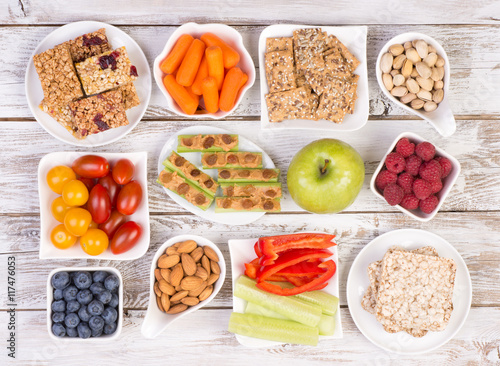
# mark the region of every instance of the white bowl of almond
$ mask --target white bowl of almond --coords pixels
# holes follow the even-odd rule
[[[377,80],[381,89],[388,98],[407,111],[427,120],[442,136],[450,136],[455,132],[456,128],[455,120],[449,104],[449,97],[448,92],[450,77],[450,71],[449,60],[443,47],[434,39],[424,34],[413,32],[409,32],[397,36],[388,41],[382,48],[377,59],[376,66]]]

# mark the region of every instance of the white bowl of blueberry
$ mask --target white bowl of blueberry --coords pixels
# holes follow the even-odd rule
[[[61,268],[53,270],[49,275],[47,283],[47,323],[49,335],[54,339],[68,339],[111,340],[118,337],[122,329],[123,299],[123,282],[121,274],[117,269],[110,267],[81,267],[79,268]]]

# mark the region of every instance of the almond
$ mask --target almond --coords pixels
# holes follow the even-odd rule
[[[185,311],[188,307],[187,305],[183,304],[179,304],[172,306],[167,312],[167,314],[176,314]]]
[[[177,249],[180,245],[182,242],[179,242],[174,244],[171,246]]]
[[[165,312],[161,303],[161,297],[158,296],[156,297],[157,305],[160,311]]]
[[[207,286],[198,297],[199,300],[202,301],[206,300],[212,293],[213,291],[213,286]]]
[[[173,255],[180,254],[177,252],[177,248],[176,248],[172,246],[171,246],[166,249],[166,254],[169,255]]]
[[[176,286],[175,285],[175,289],[177,292],[184,291],[180,285]]]
[[[163,267],[160,271],[160,273],[162,277],[165,281],[170,282],[170,276],[171,270],[169,269],[163,269]]]
[[[186,275],[191,276],[195,274],[197,268],[196,263],[190,254],[185,253],[181,253],[181,261],[183,270]]]
[[[204,253],[203,249],[202,247],[198,247],[190,253],[191,256],[195,262],[199,262]]]
[[[210,261],[206,255],[204,255],[201,260],[202,266],[207,272],[209,276],[211,272],[210,265]]]
[[[182,290],[173,295],[170,299],[170,301],[174,302],[179,301],[185,297],[188,296],[188,291],[184,290]]]
[[[155,277],[157,281],[161,280],[162,278],[161,273],[159,268],[156,268],[154,272]]]
[[[159,283],[157,280],[154,285],[154,291],[157,296],[161,296],[162,293],[160,289],[159,288]]]
[[[176,291],[175,291],[174,287],[163,279],[159,281],[159,288],[161,291],[162,292],[168,294],[166,295],[171,295],[175,294]]]
[[[204,281],[199,277],[193,276],[187,276],[182,279],[180,286],[181,286],[183,290],[188,290],[188,291],[196,289],[201,286]]]
[[[161,296],[161,304],[165,312],[169,310],[170,308],[170,303],[169,296],[167,294],[163,293]]]
[[[196,242],[192,240],[186,240],[188,241],[181,242],[178,248],[177,249],[178,253],[190,253],[198,247],[196,246],[198,246]]]
[[[197,267],[195,274],[196,276],[201,278],[205,281],[209,278],[207,271],[202,267]]]
[[[170,268],[176,265],[180,260],[180,256],[178,255],[172,255],[168,256],[165,254],[158,259],[158,267],[163,268]]]
[[[170,276],[170,283],[175,287],[179,286],[181,281],[184,276],[184,271],[182,266],[179,262],[172,270]]]
[[[188,295],[196,297],[200,295],[203,290],[208,286],[206,281],[203,281],[202,285],[200,286],[196,289],[189,291]]]
[[[207,285],[211,285],[216,282],[219,278],[219,274],[212,273],[208,278],[207,283]]]
[[[217,262],[219,261],[219,258],[216,252],[212,248],[208,246],[204,246],[203,249],[206,256],[211,260]]]
[[[217,262],[216,262],[212,260],[211,259],[210,264],[212,273],[219,274],[220,274],[220,268]]]
[[[185,297],[181,299],[181,303],[182,303],[189,306],[193,306],[197,305],[200,301],[197,297],[192,297],[188,296],[190,297]]]

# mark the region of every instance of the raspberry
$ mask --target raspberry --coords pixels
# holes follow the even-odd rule
[[[402,188],[398,186],[399,185],[392,183],[394,184],[390,184],[384,189],[383,193],[384,197],[388,203],[392,206],[394,206],[400,203],[403,198],[404,194]]]
[[[432,193],[438,193],[443,187],[442,181],[440,179],[433,182],[430,182],[431,190]]]
[[[419,174],[421,178],[426,180],[429,182],[433,182],[441,179],[442,171],[442,170],[441,166],[439,162],[435,160],[431,160],[429,161],[424,163],[420,166],[419,170]]]
[[[422,200],[423,199],[427,198],[431,193],[431,187],[429,183],[425,180],[421,179],[416,179],[413,184],[413,191],[416,197]]]
[[[432,159],[435,155],[435,146],[430,143],[425,141],[425,142],[420,143],[416,146],[415,151],[415,153],[425,161],[428,161]]]
[[[400,204],[402,207],[408,210],[413,210],[418,208],[420,200],[413,194],[408,194],[404,196]]]
[[[385,161],[385,164],[388,170],[392,172],[397,174],[403,171],[404,170],[406,165],[404,157],[400,154],[396,152],[395,152],[388,154]]]
[[[396,151],[404,157],[408,157],[414,153],[415,148],[415,144],[410,142],[408,138],[402,138],[397,142],[396,147]]]
[[[419,169],[422,163],[422,159],[419,156],[415,155],[410,155],[406,160],[406,164],[405,171],[409,173],[414,176],[417,176],[419,172]]]
[[[441,165],[442,169],[442,173],[441,178],[446,178],[444,177],[448,176],[452,169],[452,165],[449,159],[448,159],[444,157],[438,157],[434,160],[437,160]]]
[[[434,195],[431,195],[425,199],[421,200],[419,204],[420,209],[425,213],[428,214],[435,210],[439,203],[439,199]]]
[[[387,185],[391,184],[396,183],[397,179],[397,174],[389,171],[387,170],[383,170],[378,174],[376,179],[375,182],[377,188],[381,191],[383,191]]]
[[[407,172],[405,172],[398,175],[397,179],[397,183],[403,190],[405,194],[409,194],[413,192],[412,187],[414,179],[414,177],[410,174]]]

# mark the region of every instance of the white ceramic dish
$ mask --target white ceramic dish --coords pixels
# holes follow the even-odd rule
[[[97,342],[114,340],[119,337],[122,329],[123,317],[123,278],[120,272],[115,267],[70,267],[66,268],[58,268],[51,271],[47,280],[47,325],[49,336],[56,341],[81,342]],[[51,279],[54,274],[63,271],[69,272],[84,271],[92,272],[97,271],[105,271],[115,275],[120,279],[120,284],[118,294],[119,298],[117,327],[115,333],[108,335],[104,334],[98,337],[91,337],[86,339],[82,339],[78,337],[73,338],[71,337],[58,337],[54,335],[51,328],[52,326],[52,315],[51,306],[53,299],[53,288],[51,284]]]
[[[149,247],[150,235],[147,183],[147,152],[129,153],[98,153],[94,154],[107,158],[112,168],[116,161],[122,158],[126,158],[132,161],[135,166],[135,171],[134,180],[137,180],[141,185],[143,192],[142,200],[136,212],[132,215],[128,216],[128,221],[132,220],[138,223],[142,228],[143,232],[139,241],[133,248],[126,252],[121,254],[114,255],[109,248],[104,252],[97,256],[92,256],[85,253],[78,242],[72,247],[64,250],[56,248],[51,242],[50,237],[51,230],[56,226],[60,224],[52,215],[51,208],[52,201],[59,196],[49,188],[46,180],[46,176],[49,170],[58,165],[64,165],[71,167],[72,162],[78,157],[89,154],[82,152],[54,152],[46,155],[40,160],[38,171],[38,188],[40,200],[40,219],[41,223],[40,236],[40,251],[39,255],[40,259],[53,259],[58,258],[75,259],[79,258],[92,259],[90,258],[113,260],[131,260],[136,259],[144,255]]]
[[[170,238],[157,251],[153,259],[150,272],[150,293],[148,309],[140,332],[147,338],[151,339],[156,337],[161,333],[173,322],[197,310],[211,302],[222,288],[226,275],[226,266],[224,258],[218,247],[211,241],[202,237],[194,235],[181,235]],[[157,263],[159,258],[170,245],[187,240],[193,240],[202,246],[207,246],[213,249],[217,254],[219,258],[220,276],[214,285],[213,293],[205,300],[189,308],[183,312],[176,314],[167,314],[163,312],[157,307],[156,296],[153,289],[155,280],[154,272],[157,267]]]
[[[379,236],[366,245],[356,257],[349,272],[346,291],[349,310],[354,322],[366,338],[383,349],[391,352],[408,355],[414,355],[432,351],[442,346],[455,336],[467,319],[472,299],[472,286],[469,272],[465,263],[460,255],[452,245],[438,235],[426,231],[414,229],[403,229],[389,232]],[[411,250],[425,246],[432,246],[438,251],[439,256],[453,259],[456,263],[457,267],[453,297],[453,303],[454,309],[446,329],[440,332],[430,332],[421,338],[414,338],[405,332],[393,333],[387,333],[373,315],[364,310],[361,305],[361,300],[369,284],[367,269],[368,265],[374,261],[382,259],[387,250],[395,244],[405,249]]]
[[[190,203],[175,193],[163,187],[165,191],[174,201],[187,210],[199,216],[211,221],[231,225],[245,225],[254,222],[263,216],[266,212],[243,212],[221,213],[215,213],[215,202],[205,211],[204,211]],[[220,128],[208,126],[193,126],[181,130],[176,133],[165,143],[159,156],[158,165],[158,175],[164,168],[162,162],[170,155],[172,151],[177,151],[178,139],[178,135],[195,134],[231,134],[231,132]],[[241,135],[239,135],[239,151],[262,152],[263,167],[271,169],[276,167],[270,157],[259,147]],[[184,157],[199,168],[200,170],[217,179],[217,169],[201,169],[201,153],[179,153]]]
[[[141,103],[140,105],[130,109],[126,113],[129,121],[129,125],[110,130],[90,136],[82,140],[76,138],[49,115],[44,112],[38,107],[44,96],[37,73],[31,57],[27,67],[25,79],[25,91],[30,109],[35,118],[46,131],[56,138],[71,145],[89,147],[102,146],[117,141],[131,131],[140,121],[148,106],[151,93],[151,76],[148,62],[139,45],[127,34],[118,28],[105,23],[93,21],[80,21],[63,26],[56,29],[42,40],[34,51],[33,55],[46,51],[56,45],[75,38],[86,33],[95,31],[105,27],[108,40],[114,49],[122,46],[126,46],[130,61],[136,66],[139,76],[134,83]]]
[[[255,81],[255,67],[252,59],[245,47],[241,34],[232,27],[222,24],[199,24],[191,22],[183,25],[176,29],[167,42],[163,50],[154,60],[153,71],[154,77],[157,85],[165,97],[167,102],[167,109],[177,114],[191,119],[195,118],[205,118],[220,119],[225,117],[232,113],[238,106],[243,98],[244,94],[252,87]],[[202,35],[208,32],[213,33],[223,40],[236,50],[240,55],[240,61],[237,66],[248,75],[248,81],[240,92],[233,108],[229,112],[219,111],[213,114],[199,111],[193,115],[185,114],[182,110],[176,103],[167,91],[162,80],[165,75],[161,70],[159,65],[168,55],[180,36],[184,34],[189,34],[198,39]]]
[[[354,113],[346,115],[342,124],[337,124],[333,122],[324,120],[315,121],[307,120],[288,120],[281,122],[270,122],[266,105],[265,95],[269,94],[269,89],[266,81],[265,66],[266,39],[272,37],[292,37],[294,29],[309,28],[316,28],[319,26],[288,24],[279,24],[266,27],[262,32],[259,38],[259,62],[261,109],[261,128],[266,129],[306,129],[340,131],[352,131],[360,129],[367,123],[369,112],[368,81],[367,72],[366,46],[367,26],[321,26],[321,29],[329,34],[335,35],[356,57],[360,62],[360,64],[354,73],[360,76],[357,89],[357,98],[355,106]]]
[[[441,191],[436,194],[439,200],[438,206],[431,213],[427,214],[423,212],[419,209],[415,210],[408,210],[398,205],[395,206],[397,209],[419,221],[425,222],[431,220],[439,210],[455,183],[461,171],[461,166],[457,159],[438,147],[434,145],[436,150],[436,156],[440,156],[448,158],[452,165],[452,170],[448,176],[443,181],[443,187]],[[370,182],[370,187],[373,193],[386,202],[386,201],[381,192],[376,188],[375,181],[377,176],[384,166],[385,160],[388,154],[394,150],[397,143],[401,138],[406,137],[416,145],[422,141],[429,141],[414,133],[406,132],[398,136],[391,145],[382,159],[374,173]]]
[[[230,251],[232,275],[232,288],[234,293],[235,284],[237,279],[244,274],[245,264],[253,260],[256,256],[254,250],[254,245],[259,238],[244,239],[230,240],[228,242]],[[340,270],[339,266],[337,246],[334,246],[328,249],[334,254],[328,259],[333,259],[337,267],[335,274],[329,281],[328,285],[322,290],[339,298],[339,276]],[[235,334],[239,343],[248,347],[271,347],[285,343],[270,341]],[[338,309],[335,316],[335,332],[333,336],[320,336],[320,341],[324,339],[338,339],[343,337],[342,325],[340,315],[340,309]],[[244,313],[248,301],[233,296],[233,312]]]
[[[450,136],[456,131],[456,122],[449,103],[449,99],[450,67],[449,60],[445,51],[439,43],[431,37],[421,33],[413,32],[409,32],[397,36],[388,41],[382,48],[378,56],[376,63],[376,75],[379,86],[385,95],[392,101],[407,111],[420,117],[427,121],[444,137]],[[382,72],[380,68],[380,63],[382,55],[387,52],[390,46],[394,44],[403,44],[408,41],[422,39],[437,50],[437,54],[445,60],[444,70],[445,68],[444,79],[444,98],[435,111],[431,112],[421,111],[415,110],[401,102],[393,96],[390,93],[385,87],[382,80]]]

